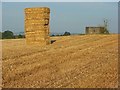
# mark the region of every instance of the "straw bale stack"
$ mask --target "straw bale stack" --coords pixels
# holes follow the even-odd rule
[[[43,8],[26,8],[25,11],[25,30],[26,40],[27,44],[35,44],[42,45],[46,45],[50,44],[50,40],[49,31],[50,33],[49,27],[50,13],[50,9],[46,7],[41,7]]]

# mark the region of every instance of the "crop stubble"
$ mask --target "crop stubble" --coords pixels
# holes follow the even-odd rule
[[[85,35],[83,36],[72,36],[60,37],[56,37],[50,38],[57,41],[53,43],[53,44],[42,47],[32,46],[27,46],[24,39],[18,40],[6,40],[2,41],[3,43],[3,86],[6,87],[36,87],[44,88],[45,87],[54,88],[61,87],[74,88],[72,87],[79,88],[91,88],[98,87],[102,88],[109,87],[117,87],[118,83],[117,82],[118,77],[117,76],[117,71],[118,49],[118,39],[117,35]]]

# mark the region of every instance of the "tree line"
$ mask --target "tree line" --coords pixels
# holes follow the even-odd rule
[[[25,36],[20,34],[18,35],[13,35],[15,34],[11,31],[7,30],[8,31],[0,32],[0,39],[14,39],[21,38],[25,38]]]
[[[25,38],[25,35],[20,35],[22,34],[17,35],[13,35],[15,34],[11,31],[9,30],[2,32],[0,32],[0,39],[14,39],[21,38]],[[51,36],[53,37],[54,36],[67,36],[71,35],[71,33],[66,31],[65,30],[64,34],[60,34],[56,35],[52,34]]]

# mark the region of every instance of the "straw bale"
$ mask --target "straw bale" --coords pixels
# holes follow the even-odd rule
[[[27,8],[25,9],[25,13],[50,13],[50,9],[46,7],[42,7],[44,8]]]
[[[26,8],[25,11],[25,27],[26,43],[29,44],[34,44],[45,45],[50,44],[50,35],[49,37],[50,30],[49,25],[50,9],[45,7],[44,7],[42,8]]]
[[[46,20],[42,19],[40,20],[36,20],[32,19],[34,20],[27,20],[25,21],[26,25],[40,25],[49,24],[49,20],[45,19]]]
[[[29,11],[30,10],[35,10],[39,11],[44,10],[49,10],[49,11],[51,10],[47,7],[37,7],[39,8],[36,7],[34,8],[28,8],[24,9]]]
[[[33,20],[38,19],[49,19],[50,15],[48,14],[34,14],[30,13],[32,14],[26,14],[25,20],[26,18],[26,20],[35,19]]]
[[[45,28],[49,29],[49,26],[47,25],[43,26],[45,25],[37,26],[31,26],[25,25],[26,28],[30,28],[31,30],[31,28],[35,29],[39,28],[40,29],[45,29]]]
[[[34,28],[28,29],[27,27],[26,32],[34,32],[32,31],[39,32],[46,31],[47,33],[48,29],[38,29],[40,28],[36,29],[32,29]]]

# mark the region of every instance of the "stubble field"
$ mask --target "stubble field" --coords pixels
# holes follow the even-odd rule
[[[52,37],[51,39],[56,41],[50,45],[44,46],[45,47],[35,46],[36,45],[30,46],[26,45],[25,40],[25,39],[3,40],[2,41],[2,67],[3,87],[8,88],[14,87],[25,88],[78,88],[110,88],[117,87],[118,85],[118,71],[118,36],[117,34],[114,34],[110,35],[85,35],[79,36],[81,35],[70,36],[56,37]]]

